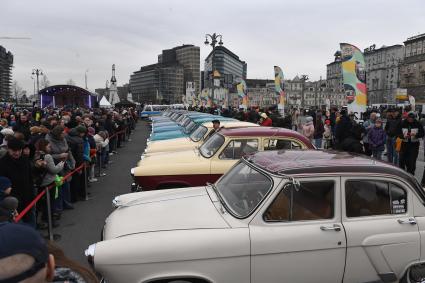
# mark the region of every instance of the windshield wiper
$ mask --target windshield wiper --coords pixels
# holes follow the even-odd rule
[[[225,205],[225,203],[223,199],[222,198],[222,197],[217,188],[215,185],[215,184],[207,182],[207,184],[206,182],[207,186],[211,187],[216,194],[220,202],[224,207]]]

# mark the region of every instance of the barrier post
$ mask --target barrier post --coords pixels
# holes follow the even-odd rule
[[[46,202],[47,208],[48,226],[48,237],[50,241],[53,241],[52,221],[51,205],[50,200],[50,194],[49,189],[47,186],[45,189]]]
[[[85,165],[83,166],[84,172],[84,178],[85,194],[85,200],[86,200],[90,199],[88,197],[87,191],[88,187],[87,184],[88,186],[87,173],[87,169],[86,162],[85,160],[83,164]]]

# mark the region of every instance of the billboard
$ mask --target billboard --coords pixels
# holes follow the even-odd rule
[[[242,107],[246,110],[248,106],[248,102],[247,87],[246,83],[242,78],[238,78],[236,81],[238,82],[237,87],[237,91],[238,95],[242,100],[241,107]]]
[[[285,99],[284,84],[284,78],[282,69],[278,66],[274,66],[275,85],[275,89],[276,95],[280,96],[279,97],[279,101],[278,108],[281,112],[284,112]]]
[[[365,79],[365,62],[363,53],[359,49],[353,45],[346,43],[341,43],[340,46],[341,50],[342,66],[342,70],[344,87],[346,95],[347,103],[347,107],[349,112],[356,113],[360,114],[366,111],[367,103],[367,93]]]

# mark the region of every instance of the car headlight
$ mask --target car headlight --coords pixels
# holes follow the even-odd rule
[[[131,168],[130,173],[132,177],[134,177],[135,169],[136,168]]]
[[[95,254],[96,244],[91,244],[85,251],[85,255],[89,264],[94,268],[94,262]]]
[[[141,156],[141,160],[143,160],[145,157],[146,156],[142,154]]]

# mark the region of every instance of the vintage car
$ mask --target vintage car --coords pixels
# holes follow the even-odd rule
[[[213,129],[213,125],[212,122],[205,122],[201,124],[193,131],[189,137],[185,137],[167,140],[153,141],[148,143],[147,147],[145,151],[144,155],[151,155],[158,152],[168,152],[184,150],[191,149],[195,148],[201,145],[204,141],[210,134]],[[239,121],[221,121],[219,125],[223,128],[248,127],[257,127],[260,125],[254,123]]]
[[[173,129],[163,132],[157,132],[159,133],[152,132],[148,140],[149,141],[153,141],[166,140],[184,137],[189,137],[190,135],[200,124],[214,120],[227,121],[238,121],[235,119],[221,116],[209,115],[210,116],[205,116],[193,118],[186,126],[177,128],[173,130]]]
[[[183,151],[158,153],[154,155],[145,157],[139,161],[139,165],[131,170],[135,182],[132,186],[132,190],[146,190],[170,188],[197,186],[204,185],[208,182],[214,182],[240,159],[244,155],[254,153],[258,151],[280,149],[297,149],[314,148],[309,140],[299,133],[288,129],[268,127],[251,127],[245,128],[222,129],[213,135],[197,149],[192,149]]]
[[[191,121],[199,118],[212,117],[217,117],[210,114],[200,113],[195,112],[197,113],[187,113],[182,115],[177,119],[174,121],[167,122],[153,123],[152,126],[152,133],[157,133],[176,130],[180,130],[182,126],[183,127],[186,127]]]
[[[142,282],[157,283],[162,282],[231,283],[322,282],[423,282],[425,271],[425,192],[413,176],[392,165],[367,158],[340,152],[308,151],[288,151],[261,152],[243,159],[214,184],[202,187],[144,192],[122,195],[115,198],[113,202],[115,209],[107,219],[103,229],[103,239],[86,250],[87,258],[108,283],[120,282],[137,283]]]

